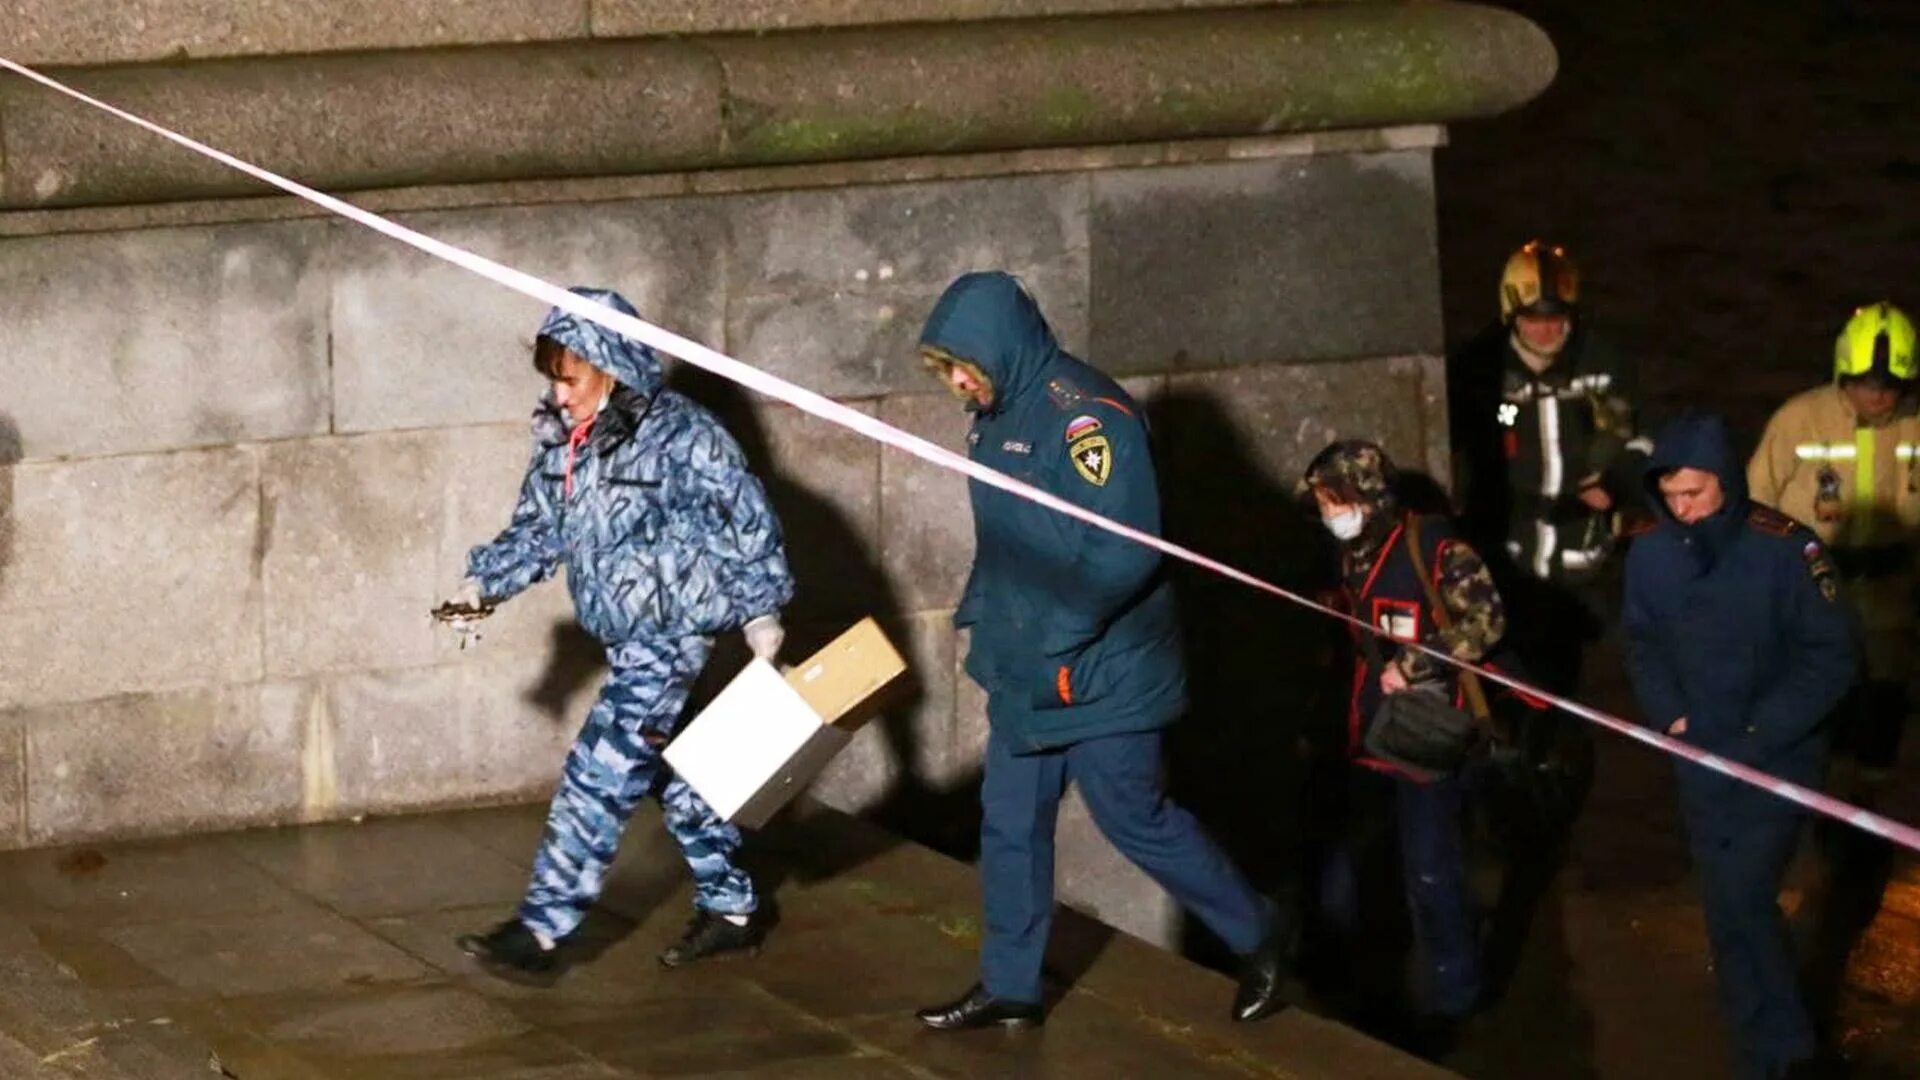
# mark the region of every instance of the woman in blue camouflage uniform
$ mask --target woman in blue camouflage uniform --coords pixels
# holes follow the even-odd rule
[[[756,947],[763,934],[753,882],[733,863],[741,832],[718,816],[659,759],[719,632],[742,629],[755,655],[771,659],[782,641],[778,613],[794,592],[778,521],[736,443],[711,413],[664,386],[661,364],[647,347],[555,307],[540,328],[533,361],[552,386],[533,413],[533,452],[510,524],[496,539],[469,552],[467,585],[454,602],[484,607],[506,601],[564,565],[580,624],[606,645],[610,676],[570,752],[519,912],[489,933],[462,936],[461,947],[502,977],[546,977],[555,970],[555,947],[576,929],[600,892],[626,822],[642,797],[657,794],[665,824],[682,850],[696,882],[696,914],[684,938],[659,957],[669,967],[721,952]],[[635,309],[615,292],[577,287],[574,292],[632,315]]]

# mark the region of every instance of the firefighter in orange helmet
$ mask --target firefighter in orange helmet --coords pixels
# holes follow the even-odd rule
[[[1497,320],[1448,360],[1450,426],[1456,465],[1455,487],[1468,540],[1490,560],[1512,613],[1510,644],[1532,679],[1557,694],[1578,696],[1587,647],[1612,623],[1618,589],[1617,549],[1624,511],[1642,506],[1639,477],[1652,443],[1637,433],[1632,369],[1592,331],[1580,268],[1564,246],[1534,239],[1511,253],[1500,273]],[[1562,775],[1567,790],[1543,792],[1548,825],[1575,813],[1590,775],[1590,740],[1584,727],[1554,712],[1515,717],[1516,735],[1539,776]]]

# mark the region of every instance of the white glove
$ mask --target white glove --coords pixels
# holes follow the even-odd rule
[[[463,580],[461,587],[444,601],[435,611],[435,617],[445,621],[483,617],[492,610],[486,605],[479,582],[471,578]]]
[[[480,585],[477,581],[471,578],[463,579],[461,587],[458,591],[448,598],[447,605],[452,606],[477,609],[483,606],[483,597]]]
[[[479,583],[472,579],[466,579],[457,591],[432,612],[433,618],[453,628],[462,650],[481,639],[476,624],[492,612],[486,604]]]
[[[777,655],[784,640],[784,629],[777,615],[764,615],[749,622],[742,628],[747,645],[757,659],[772,662]]]

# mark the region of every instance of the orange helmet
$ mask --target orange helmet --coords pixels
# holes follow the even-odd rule
[[[1578,267],[1562,246],[1535,239],[1528,242],[1510,256],[1503,271],[1500,286],[1500,306],[1502,321],[1509,324],[1519,315],[1571,314],[1577,306],[1580,278]]]

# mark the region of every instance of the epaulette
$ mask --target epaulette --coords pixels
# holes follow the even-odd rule
[[[1069,380],[1056,376],[1047,382],[1047,391],[1050,398],[1057,407],[1064,410],[1071,408],[1085,400],[1085,394]]]
[[[1802,526],[1796,520],[1774,508],[1763,504],[1756,503],[1751,505],[1747,522],[1758,531],[1771,535],[1783,537],[1793,536]]]

